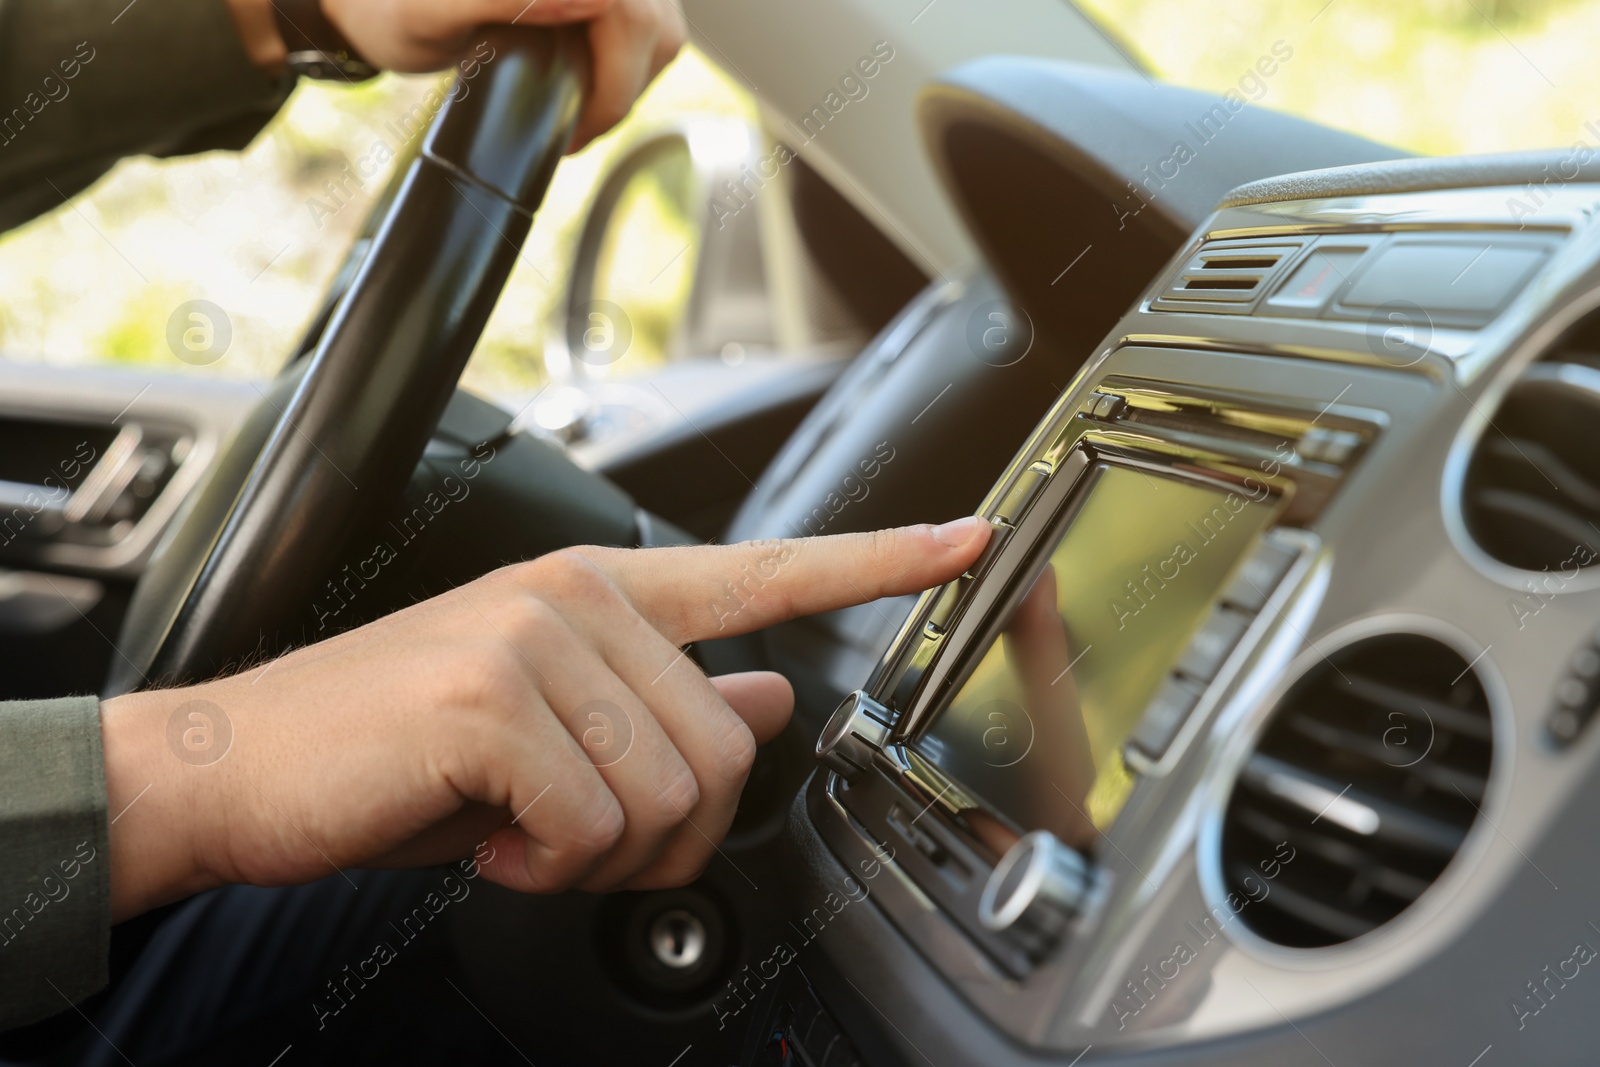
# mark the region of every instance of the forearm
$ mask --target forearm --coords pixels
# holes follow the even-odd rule
[[[221,884],[205,869],[201,828],[218,808],[208,789],[217,776],[214,764],[226,755],[232,736],[220,732],[214,705],[205,700],[207,687],[134,693],[103,702],[101,709],[107,809],[112,820],[109,827],[110,908],[113,922],[119,922],[150,909]]]

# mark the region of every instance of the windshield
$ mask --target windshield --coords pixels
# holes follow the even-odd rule
[[[1173,0],[1076,0],[1121,50],[1166,82],[1221,93],[1235,91],[1246,100],[1423,154],[1451,154],[1581,146],[1600,151],[1600,65],[1595,60],[1600,1],[1580,0],[1248,0],[1224,4]]]

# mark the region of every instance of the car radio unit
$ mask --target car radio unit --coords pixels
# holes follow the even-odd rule
[[[1215,704],[1215,692],[1251,635],[1271,620],[1275,592],[1306,568],[1317,544],[1306,529],[1381,429],[1381,413],[1328,405],[1302,409],[1263,397],[1115,376],[1064,395],[980,509],[992,528],[986,549],[965,575],[922,596],[865,688],[846,699],[819,738],[818,753],[826,767],[808,802],[829,845],[846,858],[864,842],[893,857],[905,885],[879,897],[888,914],[928,952],[942,954],[928,923],[935,912],[956,925],[976,953],[943,952],[946,972],[972,966],[1015,979],[1027,976],[1072,923],[1086,921],[1106,887],[1098,857],[1106,832],[1142,783],[1165,776]]]

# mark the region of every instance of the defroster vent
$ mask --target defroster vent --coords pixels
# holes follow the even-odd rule
[[[1154,302],[1156,310],[1248,313],[1260,295],[1268,291],[1270,282],[1299,247],[1299,243],[1245,244],[1211,242],[1202,247],[1189,261]]]

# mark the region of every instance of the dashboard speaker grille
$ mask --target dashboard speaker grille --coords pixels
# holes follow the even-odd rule
[[[1237,917],[1260,937],[1292,947],[1323,947],[1359,937],[1388,922],[1412,904],[1445,869],[1463,842],[1483,803],[1493,753],[1488,696],[1469,662],[1451,648],[1428,637],[1398,634],[1369,638],[1329,655],[1289,689],[1236,783],[1224,815],[1221,846],[1223,883],[1242,903]]]
[[[1538,592],[1560,592],[1547,584],[1559,583],[1600,558],[1600,448],[1596,448],[1595,426],[1600,423],[1600,313],[1592,313],[1515,383],[1486,426],[1469,462],[1463,486],[1462,513],[1469,533],[1482,549],[1500,562],[1526,570],[1551,572]]]

